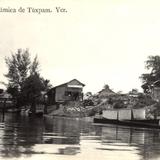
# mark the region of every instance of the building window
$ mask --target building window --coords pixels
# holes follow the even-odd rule
[[[77,92],[66,91],[65,94],[66,97],[70,97],[70,100],[79,100],[80,96],[80,94],[81,93]]]
[[[67,91],[65,92],[65,96],[69,96],[69,97],[73,94],[71,92]]]

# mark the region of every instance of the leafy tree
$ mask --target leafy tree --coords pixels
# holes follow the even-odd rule
[[[129,94],[138,94],[138,89],[134,88],[130,91],[129,90]]]
[[[45,79],[41,77],[41,79],[43,83],[44,87],[44,91],[46,91],[46,92],[50,89],[52,88],[52,84],[51,86],[50,81],[51,80]]]
[[[113,108],[118,109],[122,108],[126,108],[126,106],[123,101],[124,100],[119,99],[117,100],[116,101],[113,106]]]
[[[160,56],[156,55],[157,56],[149,56],[146,62],[145,63],[145,68],[151,72],[143,74],[142,74],[140,78],[141,78],[143,83],[142,87],[145,93],[149,93],[151,90],[151,88],[154,82],[158,80],[160,80]]]
[[[37,57],[37,55],[34,59],[34,60],[30,67],[30,75],[35,75],[33,74],[39,73],[39,63]]]
[[[36,104],[39,99],[41,95],[41,91],[45,90],[45,86],[43,82],[43,80],[38,73],[36,73],[31,75],[25,80],[25,81],[22,88],[22,96],[24,101],[30,105],[31,105],[31,110],[34,114],[35,112],[35,108]]]
[[[10,57],[6,57],[5,60],[6,64],[8,68],[8,73],[4,75],[8,78],[9,82],[9,87],[16,88],[20,91],[23,83],[26,78],[27,78],[28,72],[30,68],[31,61],[29,56],[29,52],[26,48],[26,50],[18,49],[17,52]]]
[[[19,94],[18,88],[17,87],[13,87],[9,85],[7,88],[7,92],[11,94],[14,98],[18,96]]]
[[[31,105],[31,108],[33,112],[35,112],[35,108],[38,97],[40,97],[41,93],[41,91],[47,91],[51,86],[48,80],[41,77],[39,71],[39,63],[36,55],[32,63],[31,61],[28,49],[25,50],[19,49],[18,48],[17,52],[10,57],[5,58],[5,62],[6,62],[8,68],[8,72],[5,76],[8,78],[9,82],[7,86],[7,91],[12,94],[13,97],[16,98],[17,106],[18,107],[28,104]]]
[[[107,84],[105,84],[103,88],[106,90],[110,89],[109,85]]]

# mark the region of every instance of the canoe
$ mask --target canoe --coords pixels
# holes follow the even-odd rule
[[[144,120],[117,120],[102,118],[94,118],[93,122],[95,123],[108,124],[113,124],[127,126],[135,127],[148,128],[153,128],[160,129],[159,120],[160,119],[154,119],[146,120],[148,119]]]

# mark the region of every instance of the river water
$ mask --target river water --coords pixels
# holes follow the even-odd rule
[[[52,118],[39,118],[41,117],[34,118],[20,115],[12,114],[7,114],[5,117],[5,122],[0,122],[0,159],[12,159],[21,160],[25,159],[30,160],[97,160],[160,160],[160,130],[146,129],[132,128],[113,125],[96,125],[83,119],[74,118],[60,118],[56,117]],[[1,120],[1,114],[0,117]]]

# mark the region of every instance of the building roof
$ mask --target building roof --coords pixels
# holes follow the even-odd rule
[[[74,79],[70,81],[59,85],[52,88],[50,89],[53,89],[59,87],[68,85],[68,84],[81,85],[84,87],[86,85],[82,83],[76,79]]]
[[[98,94],[101,98],[103,96],[104,97],[113,96],[111,95],[116,95],[116,93],[109,88],[104,88],[106,89],[102,89],[102,90],[98,92]]]

